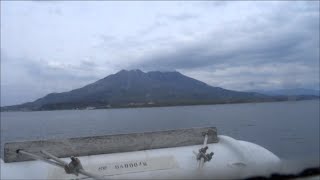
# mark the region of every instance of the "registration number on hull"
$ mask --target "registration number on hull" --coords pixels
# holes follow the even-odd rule
[[[171,169],[178,167],[178,166],[173,156],[162,156],[160,157],[156,157],[126,161],[112,162],[104,162],[106,163],[101,162],[96,164],[89,165],[83,164],[84,169],[89,172],[95,174],[102,176],[115,175],[119,175],[123,174],[150,171],[160,170]],[[63,169],[59,168],[54,168],[53,170],[49,172],[49,178],[62,179],[73,179],[77,176],[65,174]],[[85,176],[78,176],[77,178],[81,179],[81,178]]]

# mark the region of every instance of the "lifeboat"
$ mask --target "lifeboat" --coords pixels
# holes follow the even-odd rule
[[[1,161],[1,179],[240,179],[257,176],[267,176],[277,171],[280,167],[281,163],[279,158],[274,154],[265,148],[253,143],[234,139],[228,136],[218,135],[215,127],[181,129],[162,131],[98,136],[61,139],[52,139],[37,141],[11,142],[4,145],[4,157]]]

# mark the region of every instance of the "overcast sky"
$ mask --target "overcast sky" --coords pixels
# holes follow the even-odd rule
[[[283,2],[270,1],[252,2],[245,1],[227,2],[223,1],[203,2],[109,2],[67,1],[53,2],[49,1],[41,2],[35,1],[25,2],[21,1],[7,2],[1,1],[1,105],[11,105],[31,101],[52,92],[61,92],[80,87],[123,69],[140,69],[146,72],[151,70],[170,71],[175,70],[211,85],[236,90],[298,88],[319,89],[319,1]]]

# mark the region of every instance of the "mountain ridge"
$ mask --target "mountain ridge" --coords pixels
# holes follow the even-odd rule
[[[287,96],[304,95],[310,95],[319,96],[320,94],[320,90],[313,89],[301,88],[292,88],[288,89],[284,89],[266,90],[261,90],[259,89],[255,90],[251,90],[247,92],[256,92],[272,96],[281,95]]]
[[[207,104],[236,103],[245,102],[283,101],[288,97],[275,96],[271,97],[266,95],[254,92],[245,92],[229,90],[219,87],[212,86],[200,81],[184,75],[177,71],[169,72],[151,71],[146,73],[138,69],[134,70],[123,70],[105,77],[92,83],[70,91],[59,93],[51,93],[34,101],[18,105],[1,107],[1,111],[27,110],[25,111],[47,110],[70,109],[112,108],[131,107],[161,106],[184,105]],[[301,99],[306,97],[297,97]]]

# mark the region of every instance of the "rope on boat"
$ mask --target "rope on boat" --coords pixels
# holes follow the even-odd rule
[[[46,158],[20,149],[16,151],[18,154],[22,154],[30,157],[36,160],[39,160],[47,163],[53,165],[63,168],[67,174],[75,174],[77,177],[79,173],[80,174],[84,175],[90,178],[92,178],[98,180],[105,180],[105,178],[99,176],[88,172],[84,170],[81,163],[79,159],[75,157],[71,157],[71,162],[69,163],[65,162],[53,155],[46,151],[42,150],[40,152],[45,155],[49,156],[52,160]]]

